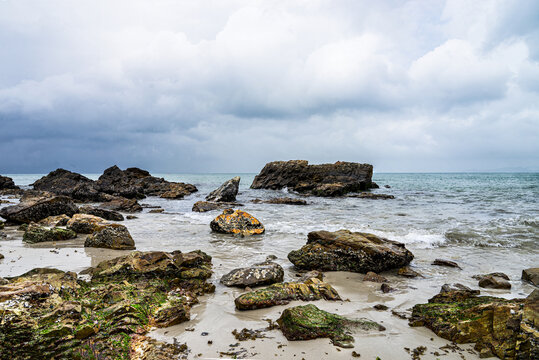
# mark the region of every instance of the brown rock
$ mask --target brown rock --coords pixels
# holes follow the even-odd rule
[[[389,281],[386,278],[371,271],[369,272],[367,272],[363,279],[363,281],[382,283]]]
[[[0,216],[11,222],[18,223],[23,223],[38,222],[43,219],[52,216],[60,215],[64,214],[70,216],[77,212],[77,208],[70,198],[63,196],[51,196],[53,197],[36,198],[26,199],[16,205],[5,207],[0,210]]]
[[[284,198],[273,198],[268,200],[256,199],[255,199],[250,202],[257,203],[276,204],[297,205],[307,205],[307,201],[306,201],[302,199],[287,197],[282,197]]]
[[[138,212],[142,211],[141,205],[134,199],[129,199],[120,197],[101,204],[99,207],[100,208],[117,211],[131,212]]]
[[[50,216],[46,218],[39,221],[38,224],[44,226],[51,227],[66,226],[68,222],[70,219],[70,217],[64,214],[60,215],[54,216]]]
[[[479,280],[478,285],[483,288],[504,289],[510,289],[511,285],[509,281],[509,277],[503,273],[490,273],[492,274],[478,275],[472,277]]]
[[[103,219],[99,217],[91,215],[85,214],[76,214],[67,222],[67,228],[72,230],[78,233],[87,234],[91,234],[107,226],[109,223]]]
[[[375,193],[365,192],[361,192],[363,193],[347,195],[349,196],[348,197],[360,198],[365,199],[371,199],[376,200],[380,199],[384,200],[388,199],[392,199],[396,198],[392,195]]]
[[[84,246],[87,247],[94,247],[124,250],[131,250],[135,249],[135,243],[125,226],[118,224],[107,224],[107,225],[99,229],[87,237]]]
[[[87,206],[83,206],[79,207],[79,213],[84,214],[93,215],[101,218],[106,220],[117,221],[123,221],[124,219],[123,215],[117,211],[104,209],[102,208],[97,208],[93,206],[85,205]]]
[[[461,267],[455,262],[443,259],[435,259],[432,264],[433,265],[450,267],[457,268],[461,269]]]
[[[523,280],[531,282],[534,286],[539,286],[539,267],[537,268],[529,268],[522,271],[522,278]]]
[[[408,267],[403,267],[398,270],[397,275],[409,278],[421,277],[423,276],[419,273],[413,270],[410,267],[406,266]]]
[[[94,181],[80,174],[62,169],[57,169],[32,184],[35,190],[47,191],[58,195],[67,196],[75,200],[82,201],[103,201],[104,199],[103,195],[96,185]]]

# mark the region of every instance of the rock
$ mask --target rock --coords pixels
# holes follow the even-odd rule
[[[15,185],[15,184],[12,178],[0,175],[0,190],[15,189],[19,189],[19,187]]]
[[[92,206],[87,205],[79,207],[79,213],[84,214],[93,215],[101,218],[106,220],[117,221],[123,221],[124,219],[123,215],[117,211],[104,209],[105,208],[99,208]]]
[[[50,216],[46,218],[39,221],[38,224],[43,226],[50,227],[66,226],[68,221],[70,220],[70,217],[64,214],[60,215],[54,216]]]
[[[386,184],[386,185],[383,186],[386,188],[391,188],[391,186]]]
[[[109,223],[103,219],[99,217],[93,215],[81,214],[76,214],[67,222],[67,228],[77,233],[87,234],[91,234],[109,225]]]
[[[0,260],[5,258],[3,254],[0,253]],[[3,278],[0,278],[0,285],[2,285]]]
[[[504,289],[510,289],[511,285],[509,281],[509,277],[503,273],[492,273],[490,274],[478,275],[474,275],[473,278],[479,280],[478,285],[483,288]]]
[[[279,264],[269,261],[255,264],[249,267],[235,269],[221,277],[220,282],[225,286],[248,287],[246,286],[253,287],[263,285],[267,285],[283,281],[284,274],[284,270]]]
[[[265,230],[264,226],[255,218],[251,215],[241,210],[225,209],[223,213],[215,218],[210,224],[212,231],[220,233],[231,234],[252,235],[263,234]]]
[[[380,199],[384,200],[388,199],[392,199],[396,198],[392,195],[375,193],[365,192],[361,192],[363,193],[348,195],[348,197],[360,198],[367,199],[373,199],[375,200]]]
[[[220,208],[220,205],[215,203],[204,201],[198,201],[193,205],[192,210],[194,212],[205,212],[215,210]]]
[[[99,229],[87,237],[84,246],[87,247],[94,247],[124,250],[130,250],[135,249],[135,243],[125,226],[118,224],[107,224],[107,225]]]
[[[206,198],[207,201],[222,202],[235,202],[237,193],[239,189],[240,177],[236,176],[222,184],[220,187],[210,193]]]
[[[131,215],[127,215],[126,218],[127,220],[131,220],[139,218],[138,217]]]
[[[363,281],[382,283],[389,281],[386,278],[371,271],[369,272],[367,272],[363,279]]]
[[[58,169],[52,172],[38,180],[32,184],[35,190],[47,191],[59,195],[67,196],[79,201],[92,201],[96,202],[105,200],[101,192],[94,181],[80,174],[62,169]]]
[[[10,206],[0,209],[0,216],[11,222],[18,223],[24,223],[37,222],[50,216],[60,215],[64,214],[68,216],[71,216],[77,212],[77,208],[70,198],[63,196],[55,196],[48,198],[40,198],[24,201],[16,205]]]
[[[461,269],[461,267],[455,262],[443,259],[435,259],[432,263],[432,265],[443,266],[457,268]]]
[[[333,164],[309,165],[306,160],[293,160],[291,161],[279,161],[267,163],[261,171],[255,178],[251,186],[254,189],[270,189],[275,190],[287,188],[297,192],[302,193],[319,196],[340,196],[350,192],[366,190],[372,187],[372,165],[347,162],[337,162]]]
[[[159,252],[137,252],[101,263],[88,271],[92,276],[88,282],[78,281],[76,274],[52,269],[37,269],[18,277],[13,278],[0,286],[0,355],[9,354],[12,359],[88,359],[92,358],[115,359],[163,360],[180,358],[179,351],[185,352],[181,358],[186,358],[186,345],[170,345],[143,337],[151,328],[157,326],[166,326],[189,320],[190,308],[198,302],[197,296],[213,291],[214,286],[206,281],[211,275],[211,258],[200,251],[185,253],[176,251],[171,253]]]
[[[295,275],[299,277],[300,278],[296,281],[299,282],[304,282],[308,280],[308,279],[315,278],[320,279],[318,280],[323,281],[324,277],[324,275],[322,272],[315,270],[311,270],[300,275],[300,274]]]
[[[459,291],[444,293],[442,297],[437,295],[426,304],[419,304],[414,306],[410,320],[410,326],[425,326],[441,337],[459,344],[464,343],[476,343],[475,349],[481,353],[487,353],[489,349],[496,356],[503,359],[529,359],[536,358],[539,353],[539,344],[537,340],[538,323],[533,320],[538,319],[539,309],[539,302],[522,299],[509,300],[487,296],[478,296],[470,294],[465,298]]]
[[[199,190],[194,185],[183,183],[169,183],[168,188],[169,189],[158,195],[162,198],[171,199],[182,199],[186,196]]]
[[[71,239],[76,238],[76,234],[74,231],[57,227],[51,228],[45,227],[34,223],[30,223],[23,236],[23,241],[27,243],[34,243],[50,241],[59,241]]]
[[[274,284],[262,289],[254,290],[243,294],[235,299],[235,305],[238,310],[251,310],[286,304],[295,300],[309,301],[322,299],[329,300],[341,300],[340,296],[332,286],[315,278],[312,278],[302,283],[289,282]]]
[[[104,171],[96,183],[101,191],[108,194],[133,199],[141,199],[147,196],[161,196],[171,199],[177,199],[189,194],[197,191],[196,186],[189,184],[168,182],[162,178],[152,177],[149,172],[138,168],[129,168],[125,170],[121,170],[116,166],[112,166]]]
[[[380,290],[384,293],[388,293],[393,291],[396,290],[389,285],[390,284],[384,283],[383,283],[380,288]]]
[[[101,204],[98,208],[111,210],[116,211],[121,211],[133,213],[134,212],[138,212],[142,211],[142,206],[134,199],[128,199],[119,197],[109,201]]]
[[[388,310],[388,306],[381,304],[376,304],[378,305],[374,305],[373,308],[379,311],[384,311]]]
[[[160,208],[158,209],[153,209],[148,212],[150,213],[163,213],[164,211],[164,209]]]
[[[277,322],[284,336],[289,340],[308,340],[318,338],[329,338],[334,345],[346,348],[352,348],[354,339],[350,334],[352,328],[359,328],[363,330],[375,330],[382,331],[386,329],[375,322],[367,320],[353,320],[321,310],[312,304],[302,306],[298,306],[290,308],[284,310]]]
[[[413,254],[405,248],[404,244],[366,233],[352,232],[348,230],[340,230],[335,232],[317,231],[309,233],[307,244],[300,249],[289,253],[288,258],[295,266],[301,269],[328,271],[348,271],[365,273],[370,271],[379,272],[408,265],[413,258]]]
[[[302,199],[286,197],[282,197],[284,198],[274,198],[267,200],[255,199],[250,202],[257,203],[276,204],[297,205],[307,205],[307,201],[306,201]]]
[[[539,267],[537,268],[529,268],[522,271],[522,275],[521,278],[526,281],[528,281],[534,285],[539,287]]]
[[[5,227],[5,223],[2,221],[0,221],[0,230],[4,229]]]
[[[479,295],[481,291],[477,290],[474,290],[466,286],[459,283],[456,283],[452,284],[446,284],[442,285],[440,292],[441,293],[446,293],[451,292],[460,291],[468,293],[472,295]]]
[[[409,278],[421,277],[423,276],[419,273],[411,269],[410,267],[406,266],[407,267],[403,267],[398,270],[397,275]]]

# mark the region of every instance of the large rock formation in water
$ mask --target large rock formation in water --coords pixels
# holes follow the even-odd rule
[[[404,266],[410,263],[414,256],[402,243],[385,239],[369,233],[352,232],[348,230],[340,230],[335,232],[321,231],[315,231],[308,234],[308,243],[299,250],[291,251],[288,255],[288,259],[297,267],[302,269],[326,271],[348,271],[364,273],[371,271],[375,273]]]
[[[113,200],[115,196],[133,199],[141,199],[147,196],[160,196],[174,199],[178,199],[197,191],[196,187],[190,184],[170,182],[163,179],[152,176],[148,171],[136,168],[129,168],[125,170],[121,170],[116,166],[112,166],[104,171],[97,181],[94,181],[77,173],[62,169],[58,169],[36,181],[33,185],[35,190],[47,191],[55,194],[68,196],[79,201],[94,201],[96,202]]]
[[[210,193],[206,198],[207,201],[220,202],[232,202],[236,201],[236,196],[239,189],[240,177],[236,176],[222,184],[221,186]]]
[[[373,187],[372,178],[373,167],[369,164],[364,164],[349,162],[338,162],[331,164],[309,165],[307,160],[292,160],[290,161],[277,161],[268,163],[255,178],[251,186],[254,189],[271,189],[275,190],[286,188],[293,190],[297,192],[319,196],[339,196],[351,192],[355,192]]]
[[[0,174],[0,190],[11,189],[19,189],[19,187],[15,185],[14,181],[10,177],[2,176]]]

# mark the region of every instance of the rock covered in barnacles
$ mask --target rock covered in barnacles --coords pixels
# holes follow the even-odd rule
[[[279,264],[269,261],[255,264],[249,267],[235,269],[221,277],[220,282],[226,286],[247,287],[251,287],[263,285],[267,285],[283,281],[284,274],[284,270]]]
[[[301,269],[314,269],[322,271],[348,271],[364,273],[371,271],[376,273],[404,266],[410,263],[414,255],[401,243],[376,236],[368,233],[352,232],[348,230],[340,230],[335,232],[321,231],[315,231],[308,234],[307,244],[300,249],[289,253],[288,258],[295,266]]]
[[[211,229],[215,232],[229,234],[254,235],[264,233],[265,229],[260,221],[246,212],[239,210],[225,209],[222,214],[216,217],[210,224]]]

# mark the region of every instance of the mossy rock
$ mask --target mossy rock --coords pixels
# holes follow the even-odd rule
[[[281,316],[277,321],[282,332],[288,340],[306,340],[318,338],[330,338],[333,344],[340,347],[352,348],[354,340],[351,334],[351,329],[357,327],[363,330],[385,330],[385,328],[375,322],[367,320],[351,320],[336,314],[331,313],[321,310],[314,305],[309,304],[304,306],[298,306],[290,308],[284,310]]]
[[[73,231],[69,229],[59,228],[60,227],[49,228],[33,223],[27,226],[27,228],[23,236],[23,241],[27,243],[36,243],[50,241],[58,241],[67,240],[71,239],[76,238],[77,234]]]

